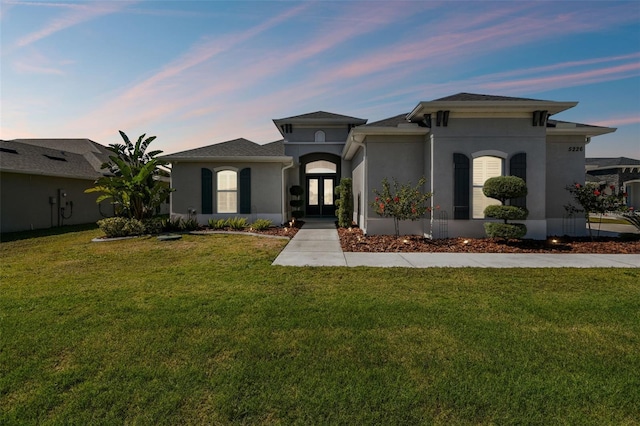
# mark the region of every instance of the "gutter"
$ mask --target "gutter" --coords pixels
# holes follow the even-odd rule
[[[282,214],[282,222],[283,224],[287,222],[286,211],[287,213],[286,202],[286,193],[287,189],[285,183],[285,171],[295,166],[295,162],[292,160],[290,165],[284,166],[281,170],[281,176],[282,184],[281,182],[282,190],[281,194]]]

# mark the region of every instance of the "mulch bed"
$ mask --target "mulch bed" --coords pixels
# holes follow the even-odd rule
[[[340,227],[338,231],[342,248],[344,252],[439,252],[462,253],[581,253],[614,254],[640,254],[640,239],[630,240],[618,238],[597,238],[593,241],[589,238],[553,237],[546,240],[512,240],[460,238],[436,239],[432,240],[417,236],[402,236],[398,238],[387,235],[380,235],[364,236],[361,230],[357,228],[346,229]]]

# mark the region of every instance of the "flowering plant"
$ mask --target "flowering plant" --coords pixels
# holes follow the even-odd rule
[[[421,191],[427,180],[423,177],[418,182],[416,186],[412,187],[410,182],[407,184],[400,184],[394,177],[391,185],[386,177],[382,181],[382,190],[374,189],[375,200],[369,204],[374,209],[375,213],[382,217],[390,217],[394,219],[394,224],[395,236],[399,237],[399,222],[405,220],[415,221],[425,216],[432,209],[426,204],[433,194]]]
[[[589,215],[594,214],[599,214],[601,218],[603,214],[610,213],[622,213],[628,210],[625,201],[627,194],[620,190],[616,190],[615,185],[609,185],[611,186],[588,183],[582,186],[579,182],[572,185],[568,185],[565,189],[573,195],[575,201],[580,207],[569,204],[564,206],[566,211],[570,214],[579,213],[584,213],[588,223],[589,235],[593,238]]]

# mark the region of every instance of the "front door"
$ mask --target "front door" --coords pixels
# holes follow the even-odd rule
[[[307,183],[306,212],[307,216],[335,216],[334,191],[336,184],[336,180],[335,176],[312,175],[308,175],[306,179]]]

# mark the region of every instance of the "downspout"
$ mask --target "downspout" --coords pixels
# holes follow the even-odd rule
[[[281,169],[282,189],[282,225],[288,222],[287,214],[286,197],[286,193],[287,189],[285,183],[285,171],[295,166],[295,161],[292,160],[291,164],[286,166]]]
[[[368,217],[368,190],[369,186],[368,184],[367,161],[367,152],[366,145],[362,142],[358,142],[352,135],[352,140],[355,145],[363,149],[363,167],[364,193],[362,199],[363,206],[362,207],[363,219],[361,222],[359,217],[357,221],[362,223],[360,223],[361,229],[364,224],[363,232],[364,231],[366,235],[366,225]]]

